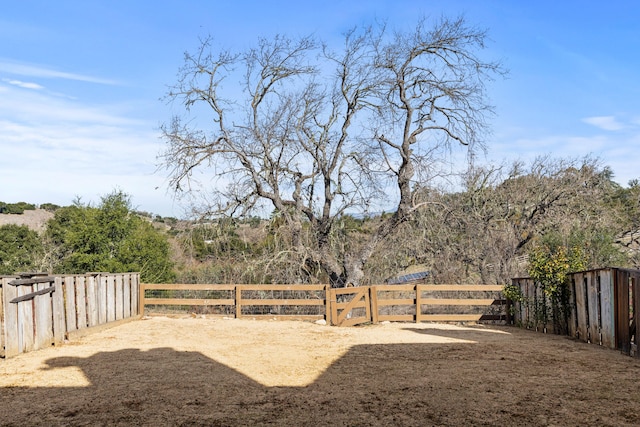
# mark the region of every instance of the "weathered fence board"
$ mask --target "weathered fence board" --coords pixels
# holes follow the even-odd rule
[[[86,286],[86,276],[77,276],[74,278],[76,293],[76,299],[77,329],[83,329],[88,327],[87,314]]]
[[[98,324],[102,324],[107,323],[107,278],[102,275],[97,275],[96,278],[97,291],[98,317]]]
[[[52,307],[54,344],[59,344],[63,342],[65,338],[65,334],[67,330],[65,318],[64,292],[63,285],[63,281],[61,277],[54,277],[54,284],[55,290],[52,295]]]
[[[617,349],[625,353],[630,353],[633,347],[637,347],[635,335],[638,331],[638,322],[632,322],[640,308],[639,293],[640,271],[620,268],[604,268],[569,274],[569,309],[566,318],[555,319],[554,332],[565,333],[583,341],[598,344],[608,348]],[[536,314],[536,305],[540,303],[542,292],[530,278],[513,279],[513,284],[519,287],[525,300],[514,305],[514,321],[524,327],[542,329],[544,325]]]
[[[124,274],[123,277],[124,281],[123,290],[123,318],[129,318],[131,315],[131,274]]]
[[[10,304],[9,301],[10,301],[18,296],[18,291],[17,287],[8,285],[11,278],[2,278],[3,290],[4,327],[5,341],[4,339],[5,357],[11,357],[20,353],[19,333],[18,330],[20,326],[18,322],[18,308],[17,304]]]
[[[123,280],[122,275],[115,276],[115,320],[122,320],[124,311],[123,306],[123,295],[124,297]]]
[[[35,296],[33,303],[34,309],[36,310],[35,317],[35,336],[34,349],[37,349],[49,347],[53,342],[53,331],[51,293],[46,293],[41,295]],[[38,291],[47,289],[51,287],[51,283],[41,283],[34,285]]]
[[[74,283],[73,276],[64,276],[63,281],[64,279],[66,317],[67,331],[73,331],[77,329],[76,307],[75,288]]]
[[[19,334],[18,339],[20,352],[24,352],[33,350],[34,344],[34,336],[33,331],[35,330],[33,310],[33,305],[32,301],[26,301],[18,304],[18,319],[19,327],[18,332]],[[18,296],[23,296],[29,293],[33,292],[33,285],[26,285],[24,286],[18,286]]]
[[[112,314],[113,322],[125,320],[125,307],[128,307],[128,318],[132,317],[132,296],[137,293],[138,273],[129,274],[77,275],[53,276],[26,278],[26,273],[20,279],[1,277],[0,298],[0,347],[1,351],[0,356],[11,357],[23,352],[35,350],[62,343],[69,333],[104,325],[106,321],[101,323],[99,308],[104,302],[104,320],[107,319],[107,306],[113,307]],[[109,295],[114,301],[107,301],[107,285],[111,282],[113,291]]]
[[[97,326],[99,323],[99,303],[98,282],[95,275],[88,275],[86,279],[86,286],[87,308],[87,322],[89,327]]]

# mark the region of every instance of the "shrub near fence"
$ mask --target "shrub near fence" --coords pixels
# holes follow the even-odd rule
[[[106,273],[89,273],[82,275],[49,275],[45,273],[26,273],[19,276],[2,277],[0,283],[0,356],[9,357],[25,352],[59,344],[71,335],[77,335],[103,325],[113,323],[138,316],[139,273],[110,274]]]

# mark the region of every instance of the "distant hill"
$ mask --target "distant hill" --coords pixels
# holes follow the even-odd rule
[[[9,224],[22,225],[26,225],[31,229],[40,232],[44,230],[46,222],[54,216],[54,213],[43,209],[37,209],[35,210],[26,210],[21,214],[0,214],[0,226]]]

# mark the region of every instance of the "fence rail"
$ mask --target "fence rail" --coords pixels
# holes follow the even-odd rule
[[[11,357],[21,353],[62,343],[69,335],[110,323],[117,322],[137,316],[139,311],[139,273],[112,274],[108,273],[89,273],[82,275],[49,275],[45,273],[26,273],[19,276],[4,276],[0,278],[0,357]]]
[[[422,322],[427,321],[465,322],[505,321],[507,316],[506,301],[502,297],[502,286],[490,285],[427,285],[421,284],[389,285],[333,289],[328,285],[267,285],[236,284],[232,285],[192,284],[141,284],[140,289],[141,313],[145,305],[156,309],[161,306],[176,306],[196,312],[222,316],[267,318],[325,319],[329,324],[345,326],[371,322],[392,321]]]

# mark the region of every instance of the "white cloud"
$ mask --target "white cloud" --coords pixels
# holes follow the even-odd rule
[[[7,79],[3,79],[3,81],[9,84],[23,88],[30,89],[39,90],[44,89],[44,87],[36,83],[29,82],[25,82],[18,80]]]
[[[616,131],[624,129],[625,125],[617,121],[617,119],[613,116],[597,116],[593,117],[588,117],[581,120],[586,123],[597,127],[603,130],[612,131]]]
[[[12,202],[22,201],[68,205],[79,195],[85,202],[99,202],[99,198],[118,188],[132,196],[134,205],[140,209],[163,215],[175,216],[179,208],[166,193],[166,178],[160,173],[156,174],[156,157],[161,146],[155,122],[133,118],[131,112],[139,105],[116,104],[89,104],[52,96],[45,91],[24,90],[21,85],[9,84],[0,87],[0,173],[0,200]]]
[[[72,80],[107,85],[118,85],[119,83],[114,80],[63,71],[55,70],[45,66],[20,63],[8,60],[0,60],[0,71],[16,75],[34,77]]]

